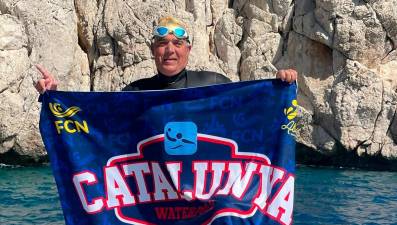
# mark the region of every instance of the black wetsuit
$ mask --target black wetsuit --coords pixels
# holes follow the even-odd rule
[[[121,90],[126,91],[152,90],[174,89],[192,87],[202,86],[214,84],[228,83],[232,81],[225,76],[218,73],[206,71],[189,71],[184,69],[178,74],[171,77],[160,74],[160,73],[152,77],[148,78],[141,79],[133,82]]]

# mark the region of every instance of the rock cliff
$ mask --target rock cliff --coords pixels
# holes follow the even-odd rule
[[[37,101],[38,95],[32,85],[39,75],[33,65],[42,64],[56,75],[61,90],[100,91],[119,90],[128,83],[156,73],[149,46],[152,27],[160,16],[173,15],[188,23],[193,42],[193,47],[189,63],[191,69],[205,69],[227,74],[233,81],[272,78],[277,69],[296,68],[299,73],[300,130],[298,140],[301,146],[298,150],[298,162],[368,167],[397,170],[397,120],[396,116],[397,86],[397,0],[167,0],[126,1],[120,0],[54,0],[48,1],[0,0],[0,162],[11,164],[41,162],[47,158],[38,131],[38,115],[40,105]]]

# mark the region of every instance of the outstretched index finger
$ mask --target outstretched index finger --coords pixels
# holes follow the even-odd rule
[[[37,63],[36,67],[42,75],[43,75],[44,79],[50,78],[52,77],[48,70],[46,69],[42,66],[38,64]]]

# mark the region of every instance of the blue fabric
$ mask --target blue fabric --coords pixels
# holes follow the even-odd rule
[[[267,206],[286,184],[288,179],[293,180],[295,165],[294,119],[296,114],[296,84],[289,85],[278,80],[242,82],[176,90],[133,92],[72,92],[48,91],[43,95],[40,128],[42,137],[50,158],[51,165],[58,189],[66,224],[266,224],[290,224],[290,220],[280,219],[283,215],[283,208],[276,217],[267,212],[267,208],[260,209],[252,202],[263,190],[259,170],[269,164],[270,171],[276,170],[284,175],[271,187],[267,202]],[[118,207],[107,207],[107,190],[110,190],[105,179],[109,180],[107,170],[111,167],[118,171],[134,199],[134,204],[121,204],[129,202],[119,196]],[[241,164],[240,179],[247,173],[249,162],[255,169],[240,197],[236,197],[240,191],[238,186],[229,189],[229,194],[219,195],[231,176],[232,167]],[[127,174],[124,165],[138,165],[134,163],[146,164],[148,170],[143,175],[147,191],[146,202],[138,196],[142,191],[134,174]],[[212,184],[217,188],[214,194],[208,199],[197,198],[197,188],[201,183],[204,188],[204,193],[209,193]],[[94,212],[88,212],[83,206],[83,202],[90,204],[100,197],[103,207]],[[166,163],[180,163],[179,188],[175,173],[171,175]],[[82,181],[74,182],[75,177],[90,173],[95,182]],[[153,173],[157,164],[167,179],[158,178],[156,183]],[[220,184],[215,181],[215,166],[223,167]],[[165,183],[170,184],[178,197],[174,198],[171,190],[155,189]],[[84,191],[85,199],[78,195],[78,187]],[[118,188],[123,184],[110,182],[113,188]],[[293,192],[282,198],[293,200]],[[193,169],[200,166],[207,165],[207,170]],[[204,178],[200,180],[199,170],[205,173]],[[168,200],[162,201],[161,191]],[[276,175],[269,172],[269,180]],[[194,192],[193,197],[188,191]]]

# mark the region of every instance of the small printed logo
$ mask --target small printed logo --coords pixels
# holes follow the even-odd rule
[[[292,106],[289,107],[284,109],[284,114],[288,119],[289,120],[288,123],[281,126],[281,129],[286,130],[287,130],[287,133],[295,137],[296,137],[296,135],[299,130],[295,121],[293,120],[297,117],[298,113],[298,103],[296,99],[293,99],[291,103]]]
[[[284,109],[284,113],[287,117],[289,120],[293,120],[298,114],[298,112],[297,108],[298,104],[297,100],[293,100],[291,104],[293,105],[287,109],[287,108]]]
[[[72,117],[82,110],[79,107],[75,106],[70,107],[65,110],[62,108],[60,103],[49,103],[49,108],[53,115],[59,118],[58,120],[54,121],[55,127],[57,131],[58,135],[64,132],[71,134],[78,133],[89,133],[89,128],[86,120],[81,120],[74,119],[70,118]]]
[[[75,115],[78,112],[82,110],[79,107],[75,106],[70,107],[65,110],[63,110],[59,103],[49,103],[49,107],[54,116],[61,118],[67,117],[71,117]]]
[[[194,154],[197,150],[197,127],[195,123],[191,122],[170,122],[165,125],[164,132],[165,138],[164,143],[165,151],[170,155],[189,155]]]

